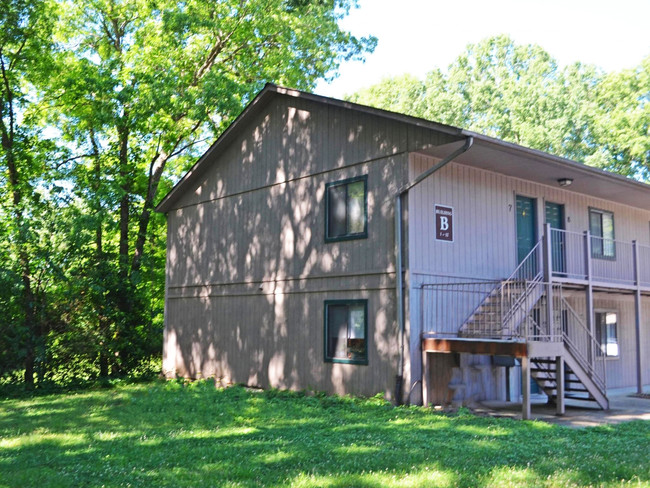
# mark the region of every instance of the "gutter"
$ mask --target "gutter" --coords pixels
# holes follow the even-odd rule
[[[395,394],[395,398],[398,405],[403,403],[402,395],[402,391],[404,364],[404,342],[405,332],[403,259],[402,246],[403,242],[402,209],[402,201],[411,189],[433,174],[441,169],[454,159],[471,148],[474,140],[473,136],[467,136],[464,145],[446,157],[436,165],[422,173],[413,180],[402,187],[397,193],[395,197],[395,245],[396,267],[396,287],[399,354],[398,373],[396,377]]]

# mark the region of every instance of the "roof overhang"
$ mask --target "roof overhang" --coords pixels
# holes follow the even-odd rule
[[[574,180],[567,190],[632,206],[650,210],[650,185],[566,159],[455,127],[393,112],[317,95],[267,84],[206,152],[161,201],[155,209],[159,212],[168,212],[180,197],[207,169],[211,160],[231,143],[250,118],[259,113],[274,96],[285,96],[303,99],[354,111],[456,136],[459,142],[423,148],[419,151],[442,159],[464,144],[466,138],[471,135],[474,139],[474,147],[454,160],[459,163],[550,186],[558,187],[558,179],[567,178]]]
[[[209,161],[221,151],[227,147],[251,118],[260,112],[274,96],[284,96],[301,99],[384,118],[458,137],[459,140],[463,140],[462,129],[434,122],[419,118],[345,101],[282,87],[268,83],[245,108],[242,112],[172,189],[159,203],[154,210],[164,213],[170,210],[174,204],[181,196],[200,176],[209,166]]]
[[[564,189],[570,191],[631,206],[650,210],[650,185],[563,158],[536,150],[523,147],[469,131],[463,131],[464,135],[474,137],[474,146],[469,150],[453,160],[458,163],[549,186],[559,188],[559,179],[572,179],[572,184]],[[427,148],[421,152],[441,159],[461,145],[461,141],[440,146]]]

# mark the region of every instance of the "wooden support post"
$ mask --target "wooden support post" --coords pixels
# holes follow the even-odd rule
[[[529,420],[531,417],[531,400],[530,395],[531,385],[530,364],[530,360],[528,356],[521,357],[522,385],[522,420]]]
[[[560,416],[565,414],[565,374],[564,361],[562,356],[556,356],[556,386],[557,384],[556,393],[556,415]]]
[[[428,407],[429,405],[429,375],[430,373],[429,368],[430,368],[429,364],[430,362],[428,356],[429,353],[423,348],[422,353],[422,378],[421,382],[422,388],[422,396],[423,406]]]
[[[593,290],[592,278],[591,239],[590,231],[586,230],[584,234],[585,246],[584,244],[585,254],[585,268],[587,284],[586,291],[586,317],[587,327],[592,337],[595,337],[594,326],[594,319]],[[595,361],[596,353],[592,346],[588,348],[588,359],[591,364]]]
[[[553,319],[554,315],[553,310],[552,261],[552,232],[550,223],[546,223],[544,227],[544,244],[543,249],[544,253],[543,260],[543,278],[545,283],[547,304],[546,309],[546,334],[550,336],[553,335]]]
[[[642,375],[643,367],[642,363],[641,322],[642,307],[641,296],[641,289],[638,248],[636,240],[632,241],[633,247],[634,269],[634,276],[636,289],[635,292],[635,332],[636,354],[636,364],[637,394],[643,394],[643,379]]]

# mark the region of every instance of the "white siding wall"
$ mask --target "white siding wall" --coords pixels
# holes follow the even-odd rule
[[[517,265],[516,232],[516,194],[537,199],[537,232],[539,238],[543,233],[545,200],[565,205],[565,230],[582,233],[589,228],[589,206],[614,212],[616,239],[626,241],[636,240],[643,245],[650,245],[650,211],[639,209],[576,193],[557,187],[550,187],[455,163],[451,163],[410,191],[409,197],[409,214],[408,237],[409,247],[411,350],[413,380],[421,379],[421,359],[417,348],[421,330],[420,317],[421,312],[419,286],[423,283],[433,283],[441,281],[436,275],[498,280],[508,277]],[[434,204],[454,207],[454,242],[435,241]],[[622,365],[618,371],[615,361],[611,361],[607,368],[612,385],[633,384],[633,372],[628,367],[629,357],[618,362]],[[412,179],[438,162],[433,158],[414,153],[410,155],[409,171]],[[621,315],[623,333],[628,336],[634,325],[633,308],[626,308]],[[645,315],[645,335],[650,336],[650,316]],[[622,356],[633,354],[631,342],[622,349]],[[625,249],[620,247],[621,259]]]
[[[492,279],[506,278],[516,268],[516,215],[515,196],[520,195],[537,199],[537,212],[538,236],[542,236],[544,220],[544,202],[548,201],[565,205],[566,231],[582,232],[588,229],[589,206],[614,212],[616,239],[626,241],[636,240],[645,245],[650,245],[650,211],[613,203],[558,188],[546,186],[459,164],[452,163],[410,191],[409,240],[410,244],[409,265],[411,273],[437,274]],[[454,207],[455,238],[453,243],[434,240],[434,215],[433,210],[435,203]],[[410,165],[411,178],[434,165],[435,159],[412,153]]]
[[[599,312],[609,311],[617,313],[618,322],[617,327],[619,351],[619,357],[606,359],[607,388],[616,388],[636,386],[636,349],[635,310],[634,297],[630,295],[622,295],[602,293],[595,293],[594,298],[594,311]],[[641,337],[642,351],[650,351],[650,297],[642,297],[642,333]],[[572,306],[578,313],[582,321],[586,322],[585,310],[586,306],[584,294],[575,292],[569,300]],[[645,384],[650,384],[650,361],[646,355],[642,359],[642,376]]]

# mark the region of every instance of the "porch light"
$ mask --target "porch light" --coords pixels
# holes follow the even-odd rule
[[[573,183],[573,179],[571,178],[561,178],[556,181],[558,182],[559,186],[564,187],[570,186]]]

